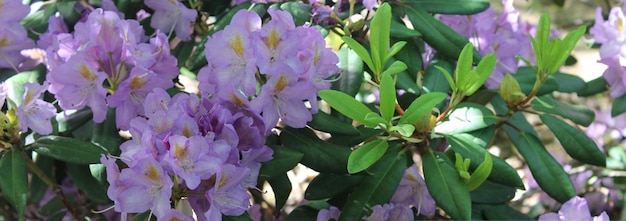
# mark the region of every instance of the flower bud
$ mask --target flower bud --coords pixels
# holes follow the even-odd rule
[[[506,74],[503,79],[500,86],[499,92],[501,96],[509,106],[513,106],[517,105],[526,98],[526,95],[522,93],[520,86],[517,80],[510,74]]]

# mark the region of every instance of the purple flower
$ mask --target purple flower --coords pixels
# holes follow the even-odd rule
[[[600,48],[600,55],[601,59],[599,62],[608,66],[608,68],[604,71],[603,76],[610,86],[610,95],[613,97],[619,97],[626,94],[626,78],[622,78],[625,72],[626,60],[626,18],[623,13],[621,8],[615,7],[611,9],[608,20],[604,21],[602,14],[602,9],[599,7],[596,11],[596,24],[590,29],[590,33],[593,35],[596,42],[602,44]]]
[[[392,220],[414,220],[413,212],[409,206],[404,206],[398,205],[391,203],[381,205],[376,205],[372,207],[372,212],[370,216],[362,218],[364,220],[369,221]]]
[[[48,73],[47,79],[51,84],[49,91],[55,94],[56,99],[59,100],[59,105],[65,110],[72,110],[81,109],[88,105],[93,111],[95,122],[101,122],[105,119],[107,110],[105,98],[107,91],[102,85],[107,77],[106,73],[97,71],[92,62],[86,60],[86,56],[77,55],[79,56],[73,56],[66,62]]]
[[[577,196],[564,203],[558,213],[549,213],[541,215],[539,218],[540,221],[567,221],[571,220],[600,221],[608,221],[610,220],[606,212],[604,212],[598,216],[594,217],[591,216],[587,203],[587,201],[583,198]]]
[[[22,132],[26,132],[29,128],[38,133],[43,135],[50,134],[53,130],[50,119],[56,115],[56,108],[51,104],[40,99],[42,93],[46,91],[48,86],[47,81],[42,85],[35,83],[24,83],[24,90],[25,88],[22,104],[17,107],[16,114],[20,122]],[[4,99],[2,99],[3,103]]]
[[[3,26],[0,26],[0,68],[11,68],[17,71],[20,63],[26,58],[20,54],[21,50],[35,47],[34,41],[28,38],[26,29],[20,24],[20,20],[26,16],[30,11],[29,6],[21,3],[21,1],[14,1],[0,0],[0,22]]]
[[[119,181],[125,185],[125,189],[118,193],[113,195],[115,198],[110,195],[109,196],[115,203],[115,209],[119,212],[140,213],[150,209],[158,218],[164,216],[166,212],[170,210],[170,199],[172,192],[173,182],[157,161],[151,158],[143,158],[138,160],[137,164],[131,168],[122,169],[119,175]]]
[[[410,167],[406,169],[398,187],[396,191],[392,197],[391,202],[397,205],[401,205],[412,206],[417,208],[418,214],[422,214],[426,216],[430,216],[434,215],[436,207],[434,200],[428,191],[425,184],[424,180],[420,174],[416,165],[415,164]]]
[[[168,33],[175,31],[177,37],[184,41],[191,40],[190,35],[190,24],[195,21],[197,15],[197,11],[188,8],[178,0],[148,0],[144,3],[149,7],[154,10],[150,26],[163,32]]]
[[[5,82],[0,82],[0,109],[1,109],[5,102],[6,97],[8,93],[8,88]]]
[[[469,16],[457,15],[441,15],[440,20],[462,35],[469,38],[470,42],[474,45],[481,55],[485,55],[491,53],[495,53],[498,60],[494,69],[488,80],[486,81],[485,86],[491,89],[498,88],[505,73],[516,73],[518,68],[518,62],[515,56],[519,55],[529,60],[532,60],[531,45],[529,38],[529,32],[522,28],[520,22],[519,13],[513,6],[513,0],[502,0],[504,8],[503,12],[499,15],[491,8],[477,14]]]
[[[338,220],[341,212],[340,211],[337,207],[333,206],[332,206],[328,209],[322,209],[318,212],[316,221],[327,221],[333,219]]]
[[[250,171],[248,168],[237,167],[233,165],[228,164],[223,166],[221,170],[216,175],[215,187],[206,192],[206,198],[211,202],[209,210],[204,215],[210,220],[221,220],[222,214],[230,216],[237,216],[243,214],[250,205],[249,204],[250,195],[245,191],[245,187],[240,184],[249,175]]]
[[[170,150],[164,155],[163,162],[174,171],[173,172],[184,180],[186,185],[190,189],[196,189],[202,179],[208,179],[217,172],[217,168],[221,167],[222,160],[215,156],[210,155],[208,148],[209,144],[203,137],[199,136],[186,137],[178,135],[169,136],[169,140]]]

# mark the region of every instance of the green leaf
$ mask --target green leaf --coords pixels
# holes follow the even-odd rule
[[[450,84],[446,78],[448,76],[439,69],[435,67],[439,66],[441,68],[447,72],[452,72],[453,68],[453,64],[449,61],[444,59],[438,58],[437,59],[437,55],[428,65],[425,71],[424,76],[422,82],[422,87],[423,93],[435,92],[439,92],[448,93],[450,90]],[[451,76],[449,76],[451,81]]]
[[[359,135],[351,135],[333,134],[333,135],[330,139],[326,140],[331,143],[343,146],[353,146],[357,145],[361,143],[365,140],[367,140],[382,133],[383,131],[384,130],[371,128],[360,126],[356,128],[360,133]]]
[[[577,92],[578,97],[579,96],[589,96],[598,94],[608,90],[607,83],[603,76],[601,76],[588,82],[586,82],[585,87]]]
[[[560,202],[563,203],[576,196],[576,192],[568,174],[564,171],[562,167],[547,151],[539,139],[535,135],[525,132],[520,132],[509,126],[505,125],[504,127],[505,131],[519,152],[525,159],[533,176],[541,188],[550,196]]]
[[[241,215],[237,216],[229,216],[223,215],[222,220],[225,221],[253,221],[253,220],[247,212],[245,212]]]
[[[595,142],[588,137],[585,133],[561,120],[548,114],[543,114],[539,116],[542,121],[553,133],[555,135],[566,151],[571,157],[584,163],[605,167],[606,165],[606,157],[600,150]]]
[[[565,37],[562,41],[562,43],[559,48],[555,47],[555,50],[551,52],[552,58],[556,58],[555,62],[551,63],[550,73],[554,73],[558,71],[558,70],[565,62],[570,55],[575,46],[584,33],[586,32],[587,28],[586,26],[581,26],[574,30],[575,31],[570,31]],[[555,41],[551,42],[554,43]]]
[[[489,8],[490,4],[488,0],[448,0],[444,1],[436,0],[403,0],[403,2],[415,8],[420,8],[425,10],[431,13],[438,14],[447,14],[466,15],[470,15],[474,14],[479,13]]]
[[[421,51],[419,43],[415,41],[408,41],[406,45],[392,58],[389,60],[393,62],[393,58],[403,62],[407,66],[406,73],[407,78],[404,78],[405,83],[399,74],[398,76],[397,85],[402,88],[406,90],[406,88],[417,88],[418,90],[410,91],[408,92],[416,94],[420,94],[419,89],[417,85],[416,86],[416,81],[424,67],[423,61],[421,55]],[[412,86],[402,87],[400,86],[404,83],[407,85],[411,85]]]
[[[476,171],[482,161],[483,163],[486,155],[490,153],[474,142],[471,135],[467,134],[456,134],[448,137],[448,141],[451,147],[455,152],[460,154],[464,157],[470,159],[470,170]],[[516,170],[505,161],[497,157],[490,157],[493,165],[491,172],[488,175],[488,180],[505,185],[511,186],[520,189],[524,189],[524,185]]]
[[[491,74],[495,66],[496,60],[496,56],[492,53],[485,56],[476,67],[475,72],[469,72],[476,75],[474,78],[475,79],[469,88],[465,91],[464,91],[466,96],[470,96],[473,94],[484,84]]]
[[[116,118],[115,109],[109,108],[107,112],[106,120],[101,123],[93,123],[91,136],[91,143],[98,145],[106,149],[108,153],[110,153],[113,155],[118,155],[121,151],[119,148],[121,144],[124,140],[119,136],[119,130],[116,125]]]
[[[407,69],[407,65],[402,62],[403,61],[399,61],[395,60],[385,71],[383,71],[382,75],[393,75],[404,71]]]
[[[295,150],[290,149],[286,147],[275,145],[269,145],[273,151],[273,159],[269,161],[262,163],[259,173],[259,179],[270,179],[271,177],[275,177],[280,176],[290,170],[294,168],[300,161],[303,158],[304,154]]]
[[[564,103],[557,101],[547,94],[546,96],[537,97],[537,98],[531,101],[531,107],[536,110],[542,112],[554,114],[565,118],[570,120],[575,123],[584,126],[589,126],[595,119],[595,112],[584,105],[573,105]]]
[[[280,9],[288,12],[292,15],[294,22],[296,26],[301,26],[307,22],[311,21],[311,5],[300,2],[285,2],[280,5]]]
[[[463,91],[468,88],[471,87],[474,82],[470,80],[473,76],[469,76],[472,69],[472,60],[473,56],[472,54],[473,48],[472,44],[468,43],[462,50],[459,56],[458,61],[455,72],[455,82],[459,90]]]
[[[392,45],[389,50],[389,51],[384,60],[387,61],[392,57],[394,56],[404,48],[407,43],[406,41],[398,41]]]
[[[626,94],[623,95],[615,99],[613,102],[611,110],[611,116],[614,117],[615,117],[625,112],[626,112]]]
[[[390,131],[396,131],[401,135],[405,137],[411,137],[413,134],[415,130],[415,126],[414,126],[410,124],[399,124],[390,128]]]
[[[92,143],[79,140],[72,138],[49,135],[38,138],[31,146],[36,153],[48,156],[62,161],[79,164],[83,164],[100,163],[101,154],[107,154],[106,150]]]
[[[93,119],[93,114],[90,108],[86,108],[73,112],[69,111],[62,112],[57,114],[56,117],[51,119],[53,128],[53,134],[64,133],[72,133],[72,132]]]
[[[67,172],[69,176],[78,189],[84,192],[87,198],[98,204],[106,204],[110,202],[107,195],[107,188],[99,184],[99,181],[92,176],[88,165],[67,164]]]
[[[276,204],[274,208],[276,214],[277,213],[284,207],[292,190],[292,184],[289,179],[286,173],[283,173],[279,176],[273,177],[267,180],[271,186],[274,193],[275,201],[276,199]]]
[[[334,134],[355,135],[359,135],[360,133],[355,127],[350,124],[340,120],[337,118],[322,111],[318,111],[316,114],[312,115],[312,120],[307,124],[314,129]]]
[[[37,176],[33,176],[31,180],[30,189],[30,202],[40,202],[48,190],[48,186]],[[47,177],[53,177],[54,159],[41,155],[37,155],[35,163],[42,171]]]
[[[289,213],[285,219],[285,221],[315,221],[318,214],[321,209],[327,209],[331,206],[326,201],[322,200],[315,200],[313,201],[309,201],[297,207],[290,213]]]
[[[368,207],[378,204],[383,204],[389,202],[400,182],[407,164],[407,158],[405,154],[400,152],[400,146],[397,145],[390,148],[380,160],[367,171],[373,175],[363,178],[362,184],[357,186],[352,194],[350,194],[343,209],[338,221],[352,220],[356,217],[363,217]]]
[[[467,190],[472,191],[479,187],[485,181],[492,171],[493,165],[491,154],[487,152],[485,152],[485,158],[481,164],[475,169],[470,178],[467,184],[469,189]]]
[[[318,200],[331,198],[350,190],[355,188],[358,184],[359,185],[364,178],[364,176],[354,175],[341,175],[333,174],[321,173],[314,178],[309,184],[305,191],[304,198],[308,200]]]
[[[447,96],[447,94],[439,92],[432,92],[423,95],[414,100],[411,104],[406,110],[404,115],[399,119],[399,124],[414,124],[420,119],[424,116],[431,113],[433,109],[436,105],[444,100]]]
[[[446,134],[450,135],[472,131],[487,127],[494,124],[496,121],[496,116],[488,109],[485,106],[473,103],[465,102],[458,105],[454,110],[450,112],[446,119],[435,126],[434,131],[437,133]]]
[[[520,85],[521,89],[524,94],[529,94],[532,90],[536,80],[536,75],[533,71],[531,67],[524,66],[519,68],[517,73],[511,75],[516,79]],[[554,91],[559,90],[560,87],[557,81],[553,78],[547,78],[546,82],[542,85],[537,93],[537,96],[541,96],[550,93]]]
[[[378,9],[374,17],[371,22],[370,27],[370,38],[369,36],[371,51],[372,59],[374,67],[372,69],[376,75],[382,73],[382,68],[386,65],[389,43],[389,36],[391,23],[391,8],[387,2],[387,4],[383,3]]]
[[[328,172],[326,173],[347,174],[347,162],[351,151],[349,147],[339,146],[319,139],[310,129],[304,128],[300,129],[288,128],[284,128],[280,134],[280,138],[285,147],[298,151],[304,154],[304,155],[300,162],[306,166],[321,173]]]
[[[358,101],[354,98],[342,92],[331,90],[322,90],[318,92],[319,97],[321,98],[336,110],[348,117],[349,117],[367,126],[371,127],[375,127],[376,123],[369,122],[365,119],[366,115],[373,112],[366,106],[362,103]]]
[[[395,82],[393,78],[388,74],[383,74],[380,84],[380,111],[382,116],[386,121],[390,121],[394,117],[396,101],[396,95]]]
[[[558,91],[568,93],[572,93],[580,91],[585,88],[586,85],[584,80],[581,78],[577,76],[570,74],[562,73],[558,72],[551,75],[550,74],[550,78],[552,78],[556,81],[559,86],[559,87]]]
[[[516,188],[509,186],[497,183],[488,180],[483,183],[476,189],[470,193],[471,199],[473,203],[496,204],[503,204],[508,202],[514,198],[516,190]]]
[[[390,36],[393,37],[403,39],[413,38],[416,37],[420,37],[422,34],[416,30],[410,29],[403,23],[394,19],[391,20]]]
[[[331,89],[343,92],[353,97],[358,93],[362,83],[363,83],[363,61],[356,52],[348,47],[344,46],[345,47],[341,47],[337,53],[339,60],[338,66],[340,69],[340,77],[331,83]]]
[[[374,64],[370,55],[365,47],[364,47],[359,43],[355,40],[349,37],[345,36],[341,38],[366,64],[371,70],[376,70]]]
[[[18,213],[19,220],[25,220],[24,214],[28,196],[28,177],[25,155],[14,149],[2,155],[0,159],[0,188],[2,191],[4,197],[14,206]]]
[[[486,220],[534,220],[532,218],[516,209],[515,209],[510,206],[506,204],[497,204],[493,205],[489,204],[480,204],[476,206],[479,206],[482,210],[483,215]]]
[[[456,170],[448,158],[443,153],[430,151],[422,157],[425,182],[428,189],[436,203],[440,207],[453,219],[458,220],[469,220],[471,216],[471,201],[469,192],[466,185],[459,176]]]
[[[451,74],[446,70],[441,67],[437,66],[435,66],[436,69],[440,71],[448,82],[450,87],[452,90],[456,90],[457,88],[457,86],[455,82],[452,78]]]
[[[355,150],[350,154],[348,159],[347,168],[348,172],[352,174],[357,173],[364,170],[368,168],[379,160],[383,156],[387,149],[388,145],[387,141],[378,139],[364,144]]]

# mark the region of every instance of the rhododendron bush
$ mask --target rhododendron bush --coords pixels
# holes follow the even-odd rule
[[[523,23],[513,1],[461,0],[336,1],[126,0],[0,0],[0,220],[423,220],[428,219],[479,220],[605,220],[622,218],[626,148],[626,77],[626,18],[620,4],[611,9],[598,7],[595,20],[560,34],[545,14],[537,24]],[[562,67],[577,62],[571,54],[576,45],[599,48],[598,62],[608,67],[596,80],[584,81],[574,73],[562,73]],[[594,109],[579,98],[575,103],[563,96],[608,100],[608,109]],[[560,145],[546,149],[543,126]],[[294,179],[294,169],[310,171],[307,180]],[[524,202],[534,195],[541,201],[533,206]],[[516,157],[501,155],[502,146]],[[491,4],[502,4],[501,10],[494,10]],[[305,191],[292,189],[305,184]]]

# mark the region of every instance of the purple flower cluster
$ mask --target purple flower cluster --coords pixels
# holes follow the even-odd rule
[[[157,32],[156,37],[149,39],[145,36],[142,28],[136,20],[123,20],[116,12],[99,9],[95,9],[83,21],[76,24],[74,28],[74,33],[66,33],[67,29],[60,18],[51,17],[48,33],[43,35],[39,45],[46,48],[48,73],[47,80],[50,84],[49,91],[54,94],[61,108],[65,110],[74,110],[83,108],[87,106],[92,109],[95,122],[101,122],[106,118],[107,107],[116,108],[116,119],[117,127],[121,129],[128,129],[130,120],[136,116],[145,114],[143,110],[145,96],[155,88],[171,88],[178,73],[176,58],[171,55],[166,35]]]
[[[196,20],[197,14],[197,10],[189,9],[178,0],[146,0],[145,3],[148,7],[154,10],[150,24],[150,26],[161,31],[161,32],[168,33],[175,31],[177,37],[184,41],[191,40],[190,33],[192,30],[190,24]]]
[[[533,56],[531,48],[531,43],[529,37],[532,27],[526,24],[521,23],[519,17],[519,12],[513,7],[513,0],[502,0],[504,8],[502,13],[498,14],[491,8],[480,13],[469,16],[459,15],[441,15],[439,19],[463,36],[467,37],[482,56],[491,53],[495,53],[498,59],[494,70],[485,84],[486,88],[494,89],[499,88],[502,79],[506,73],[516,73],[520,63],[515,57],[518,55],[531,61]]]
[[[595,121],[587,128],[585,132],[591,139],[595,141],[599,148],[604,151],[612,147],[617,145],[621,145],[626,147],[626,140],[623,139],[626,138],[626,115],[619,115],[615,117],[611,117],[611,113],[608,111],[596,111],[595,116]]]
[[[35,45],[34,41],[28,38],[26,29],[20,24],[20,20],[24,18],[29,13],[30,9],[28,5],[24,5],[21,1],[9,0],[0,0],[0,25],[0,50],[0,68],[11,68],[17,71],[21,62],[24,61],[25,57],[21,55],[21,51],[25,49],[32,49]]]
[[[607,21],[605,21],[602,12],[602,8],[598,7],[596,11],[596,18],[595,25],[590,29],[590,33],[593,35],[596,42],[602,44],[600,51],[600,58],[599,62],[608,66],[603,75],[610,87],[610,95],[613,97],[619,97],[626,94],[626,78],[624,78],[624,73],[626,73],[626,18],[623,12],[623,8],[616,7],[612,8]]]
[[[272,18],[268,23],[262,26],[260,17],[253,11],[241,10],[235,14],[230,25],[215,34],[208,39],[205,53],[208,61],[208,66],[202,69],[198,75],[199,87],[203,94],[221,102],[231,103],[239,107],[248,107],[255,112],[262,115],[267,130],[273,128],[280,119],[287,125],[293,127],[303,127],[312,119],[312,115],[318,111],[317,100],[317,91],[330,88],[330,82],[325,79],[338,72],[337,62],[338,58],[330,49],[326,48],[324,38],[316,28],[304,26],[295,27],[292,16],[287,12],[270,9],[268,11]],[[303,101],[308,101],[308,107]],[[256,85],[261,85],[259,90]]]
[[[192,214],[181,214],[171,207],[185,200],[189,202],[199,220],[221,220],[222,215],[238,216],[244,213],[249,206],[250,196],[246,189],[255,187],[261,163],[270,160],[273,152],[270,148],[264,145],[266,134],[265,126],[260,116],[247,109],[242,109],[231,105],[219,104],[207,99],[202,99],[197,96],[180,93],[171,98],[163,89],[157,89],[148,94],[144,105],[145,117],[137,117],[131,120],[130,129],[133,138],[120,146],[122,153],[119,158],[128,166],[120,171],[114,158],[101,157],[107,168],[107,178],[110,185],[107,196],[115,202],[115,211],[125,213],[139,213],[151,209],[153,214],[160,219],[175,215],[182,220],[190,220]]]
[[[363,219],[368,221],[389,220],[413,220],[414,215],[411,207],[416,208],[417,212],[415,215],[433,216],[435,214],[436,204],[427,189],[424,180],[419,173],[418,168],[415,164],[410,167],[405,169],[404,174],[397,189],[389,203],[382,205],[377,205],[373,206],[371,215],[363,218]],[[329,209],[320,210],[317,216],[317,220],[323,220],[338,219],[340,212],[338,208],[334,207],[330,207]]]

